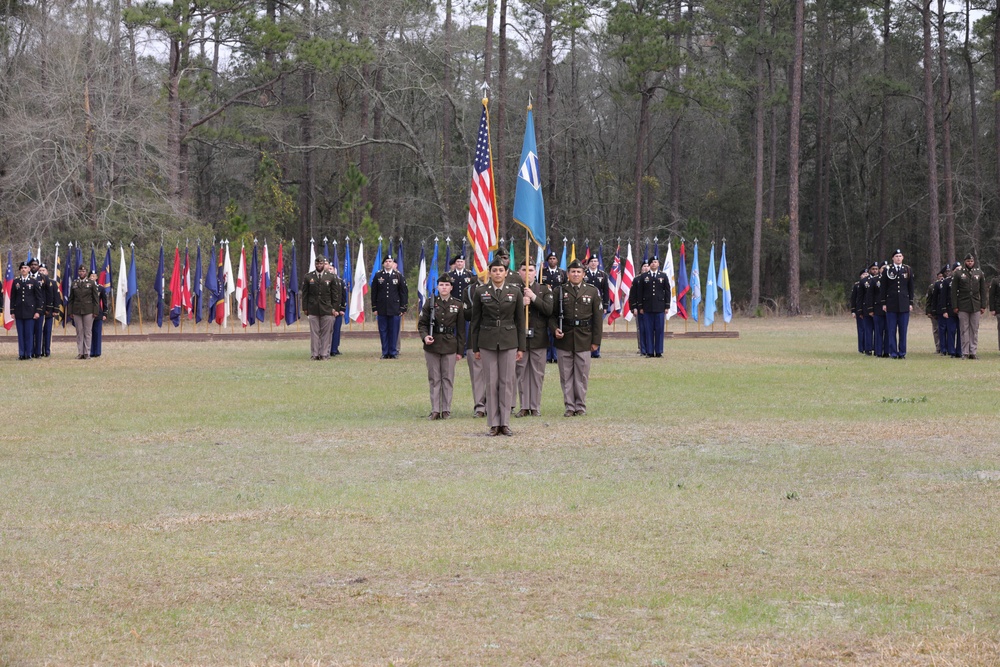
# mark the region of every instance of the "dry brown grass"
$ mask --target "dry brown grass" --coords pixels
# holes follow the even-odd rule
[[[910,360],[896,366],[852,354],[849,322],[771,320],[744,324],[740,341],[674,343],[669,364],[634,358],[624,340],[611,342],[594,370],[588,418],[563,420],[554,377],[547,378],[543,419],[519,423],[514,439],[483,438],[483,422],[465,417],[469,388],[462,368],[453,421],[425,423],[424,365],[412,345],[397,364],[375,364],[368,342],[350,342],[346,356],[327,364],[309,363],[299,343],[130,346],[90,365],[56,361],[35,364],[24,386],[29,405],[60,400],[55,420],[19,412],[0,452],[0,664],[409,665],[457,664],[816,665],[996,665],[1000,640],[1000,567],[997,563],[1000,474],[995,423],[996,352],[974,365],[931,358],[917,337]],[[24,364],[3,360],[0,364],[17,385]]]

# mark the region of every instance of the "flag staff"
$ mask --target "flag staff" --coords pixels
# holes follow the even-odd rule
[[[115,310],[115,295],[111,288],[110,282],[106,285],[110,306],[110,312],[113,314]],[[106,243],[109,254],[112,245],[109,239]],[[114,334],[115,330],[114,318],[112,316],[112,334]],[[58,241],[56,245],[58,255]],[[105,278],[108,279],[107,273]],[[108,267],[110,270],[110,263]]]
[[[137,310],[139,319],[139,323],[140,335],[143,335],[142,320],[142,308],[141,304],[140,291],[136,289]],[[135,246],[134,241],[130,243],[130,247],[132,252],[134,258],[134,250]]]
[[[724,332],[728,330],[728,324],[725,319],[725,312],[723,309],[723,330]],[[722,239],[723,246],[725,246],[726,240],[725,236]],[[723,290],[723,305],[725,302],[725,293]],[[727,275],[728,278],[728,272]]]

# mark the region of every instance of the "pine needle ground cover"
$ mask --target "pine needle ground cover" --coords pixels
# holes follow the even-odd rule
[[[912,318],[910,355],[902,363],[858,355],[850,319],[740,321],[740,340],[668,341],[664,360],[639,359],[630,340],[610,339],[592,370],[587,417],[564,419],[555,365],[548,366],[541,418],[512,420],[514,438],[487,438],[485,420],[472,420],[467,367],[458,366],[453,420],[430,422],[424,362],[416,340],[406,338],[399,361],[379,361],[377,340],[345,340],[343,356],[323,363],[308,360],[308,342],[106,343],[104,358],[75,362],[75,347],[60,343],[53,359],[20,363],[7,353],[0,362],[6,407],[0,458],[0,664],[411,665],[1000,664],[1000,461],[997,413],[1000,367],[990,320],[984,321],[979,362],[936,358],[922,318]]]

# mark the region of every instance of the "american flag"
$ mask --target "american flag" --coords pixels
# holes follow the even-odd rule
[[[482,114],[479,129],[470,190],[470,201],[467,236],[473,248],[475,272],[479,273],[488,269],[489,252],[498,248],[498,222],[491,154],[487,101],[484,97]]]
[[[621,308],[621,312],[626,321],[631,321],[633,317],[629,303],[629,298],[634,276],[634,267],[632,255],[631,243],[628,243],[627,256],[625,266],[622,275],[620,288]]]

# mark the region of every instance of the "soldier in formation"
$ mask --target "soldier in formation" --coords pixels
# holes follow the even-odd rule
[[[42,292],[41,286],[37,279],[31,277],[29,264],[23,261],[19,266],[19,276],[13,280],[11,292],[11,308],[17,331],[19,360],[28,360],[33,358],[35,323],[38,319],[44,317],[45,307],[45,298]]]
[[[85,360],[90,358],[94,319],[101,316],[100,296],[97,281],[89,279],[86,266],[82,265],[78,268],[78,278],[73,282],[67,307],[67,317],[71,318],[76,330],[76,337],[78,353],[77,359]]]
[[[586,397],[591,361],[591,353],[597,350],[601,341],[603,318],[603,302],[597,288],[584,282],[584,267],[577,259],[569,264],[567,285],[561,286],[556,295],[556,304],[549,318],[549,328],[553,333],[559,353],[559,371],[565,406],[564,417],[581,416],[586,415]]]
[[[953,312],[958,317],[961,343],[961,356],[965,359],[977,359],[978,347],[978,332],[981,315],[985,313],[988,304],[987,285],[985,277],[981,269],[977,267],[974,255],[970,252],[965,258],[963,265],[957,265],[952,274],[951,297]]]
[[[554,300],[552,288],[537,281],[535,263],[522,262],[519,273],[525,285],[522,302],[528,312],[525,353],[516,365],[516,371],[520,408],[514,417],[540,416],[541,404],[541,394],[545,375],[548,334],[548,319],[553,311]]]
[[[372,310],[376,314],[382,349],[382,359],[397,359],[399,351],[399,334],[402,314],[406,312],[408,305],[408,291],[405,279],[396,269],[396,263],[393,255],[387,255],[383,261],[382,269],[375,274],[372,289]]]
[[[472,299],[471,337],[473,354],[481,360],[486,389],[486,411],[490,436],[504,435],[509,436],[513,434],[509,426],[516,374],[515,363],[522,358],[526,347],[524,310],[522,300],[523,294],[517,287],[506,283],[507,267],[501,260],[495,258],[489,265],[489,281],[475,289]]]
[[[456,361],[465,354],[465,318],[463,301],[452,296],[453,284],[447,273],[438,278],[437,288],[438,296],[431,295],[423,306],[418,322],[418,330],[422,341],[427,369],[431,403],[431,411],[427,420],[450,419]]]
[[[327,259],[319,255],[315,261],[314,271],[309,272],[304,278],[300,289],[302,312],[308,319],[310,331],[310,348],[312,360],[323,360],[329,358],[332,345],[332,336],[335,313],[343,310],[343,290],[337,288],[334,274],[326,271]]]
[[[591,255],[586,264],[586,271],[584,277],[585,282],[595,287],[601,296],[602,302],[602,315],[610,310],[610,292],[608,282],[607,274],[599,268],[599,258],[595,255]],[[594,358],[600,358],[600,345],[591,355]]]

